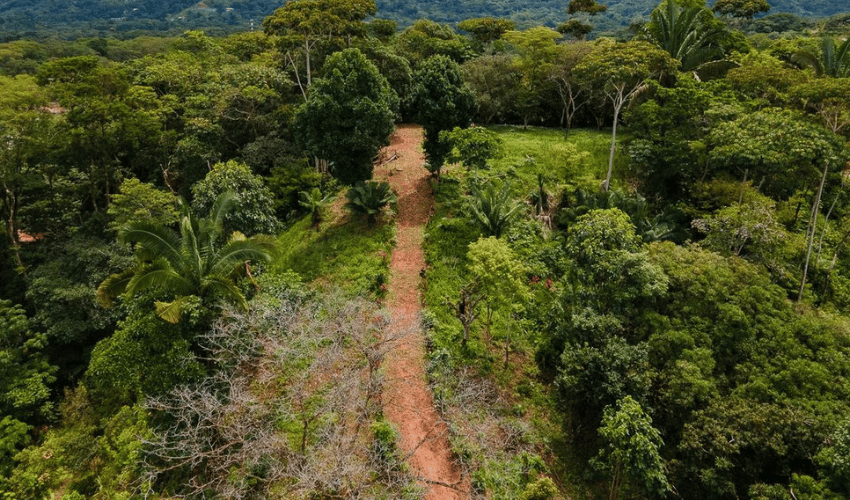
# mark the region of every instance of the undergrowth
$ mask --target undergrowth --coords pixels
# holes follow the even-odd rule
[[[315,229],[308,217],[296,222],[278,237],[280,253],[271,267],[274,272],[289,271],[297,273],[306,281],[320,285],[332,283],[352,295],[370,295],[380,298],[384,296],[389,275],[389,254],[395,242],[395,221],[387,214],[374,226],[370,227],[365,219],[350,216],[347,212],[340,210],[330,215]]]
[[[537,186],[538,174],[543,173],[547,191],[557,198],[562,192],[580,188],[596,190],[605,174],[611,137],[604,133],[574,129],[567,135],[561,130],[508,127],[494,127],[504,142],[505,157],[489,162],[491,167],[470,173],[458,165],[445,169],[440,182],[435,182],[436,211],[426,229],[424,246],[427,266],[425,276],[426,321],[432,346],[428,370],[436,405],[448,423],[454,452],[471,481],[473,498],[559,498],[583,495],[576,485],[583,481],[572,475],[564,426],[559,420],[549,382],[541,378],[534,357],[546,333],[540,319],[549,316],[558,290],[552,277],[564,274],[559,270],[564,264],[562,245],[542,219],[534,216],[530,206],[522,207],[522,216],[513,222],[502,238],[521,262],[530,299],[488,312],[487,298],[478,303],[479,315],[472,325],[468,342],[462,347],[463,328],[457,314],[463,288],[475,289],[467,255],[469,245],[484,235],[464,209],[472,182],[508,182],[517,201],[527,203],[528,193]]]

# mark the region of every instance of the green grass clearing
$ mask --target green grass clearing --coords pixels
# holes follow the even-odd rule
[[[388,276],[389,255],[396,239],[394,220],[382,217],[374,227],[369,227],[364,218],[352,217],[343,209],[328,214],[325,221],[320,224],[318,231],[312,227],[308,216],[300,220],[277,237],[280,251],[272,266],[272,271],[281,272],[289,270],[299,274],[305,281],[319,284],[331,283],[352,294],[382,294],[380,285],[387,282]]]

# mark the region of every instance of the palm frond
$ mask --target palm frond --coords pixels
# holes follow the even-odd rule
[[[144,264],[136,269],[132,278],[128,281],[125,292],[126,296],[132,296],[139,292],[149,289],[160,289],[178,295],[190,295],[195,287],[190,279],[185,278],[176,272],[167,260],[163,259],[158,259],[148,264]]]
[[[204,256],[201,251],[201,243],[198,236],[204,236],[199,225],[192,217],[183,217],[180,222],[181,242],[182,267],[179,271],[188,274],[200,275],[204,268]]]
[[[183,306],[192,299],[192,296],[181,296],[170,302],[166,302],[156,301],[155,304],[156,311],[159,317],[168,322],[174,324],[178,323],[182,317]]]
[[[698,80],[704,80],[721,78],[730,70],[734,68],[740,67],[740,64],[734,61],[727,59],[722,59],[720,60],[708,61],[697,66],[693,71]]]
[[[271,253],[266,246],[250,240],[236,241],[231,241],[216,253],[214,261],[208,273],[214,276],[228,276],[233,270],[233,269],[247,261],[260,262],[269,262],[271,259]]]
[[[106,278],[99,286],[96,293],[99,304],[104,307],[110,307],[113,303],[114,299],[125,293],[128,284],[136,272],[136,268],[129,268],[121,273],[113,274]]]
[[[210,276],[204,280],[201,286],[201,291],[206,294],[209,290],[216,293],[222,298],[233,303],[237,304],[240,308],[247,309],[248,305],[244,296],[237,286],[229,278],[221,276]]]
[[[223,230],[223,222],[225,217],[236,201],[237,195],[234,191],[226,191],[217,197],[214,203],[208,218],[212,223],[216,233],[221,234]]]
[[[145,261],[160,257],[164,258],[174,265],[182,260],[180,249],[181,245],[181,238],[177,233],[169,228],[147,222],[132,222],[120,229],[118,236],[120,240],[126,243],[135,243],[139,259]]]

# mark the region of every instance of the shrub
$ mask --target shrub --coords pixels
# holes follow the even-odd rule
[[[377,216],[385,206],[396,201],[396,197],[387,182],[368,181],[359,183],[347,191],[346,196],[348,203],[344,206],[355,215],[366,215],[369,226],[373,226],[377,220]]]

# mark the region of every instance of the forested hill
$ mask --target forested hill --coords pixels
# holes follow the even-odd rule
[[[213,33],[246,30],[258,26],[262,19],[285,2],[278,0],[120,0],[13,0],[0,2],[0,41],[29,37],[45,37],[74,38],[85,36],[115,35],[124,37],[142,33],[159,32],[179,33],[187,29],[201,28]],[[396,20],[402,27],[424,18],[452,24],[467,18],[489,16],[511,18],[521,25],[556,24],[565,20],[567,2],[560,0],[529,0],[523,3],[505,0],[377,0],[378,17]],[[654,0],[607,0],[608,11],[598,16],[595,23],[600,30],[613,30],[627,25],[632,20],[646,16],[659,3]],[[825,17],[850,10],[846,3],[826,0],[771,0],[771,13],[786,12],[805,17]]]

